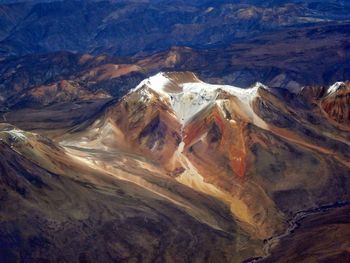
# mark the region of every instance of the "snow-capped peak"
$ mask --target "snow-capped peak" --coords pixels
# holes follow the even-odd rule
[[[134,92],[146,88],[153,90],[167,101],[169,102],[180,123],[185,124],[195,115],[215,103],[220,92],[224,91],[238,98],[241,102],[242,106],[247,112],[251,113],[252,111],[250,103],[257,94],[257,90],[261,87],[268,89],[266,86],[258,82],[252,87],[247,89],[226,85],[213,85],[200,81],[193,73],[187,72],[185,73],[160,73],[143,81],[134,89],[130,92]]]
[[[134,92],[146,86],[159,93],[163,93],[163,91],[168,84],[170,83],[170,79],[163,73],[158,73],[158,74],[148,78],[140,82],[139,85],[137,85],[135,89],[131,90],[131,92]]]

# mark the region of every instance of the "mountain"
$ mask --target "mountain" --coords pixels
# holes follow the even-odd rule
[[[300,239],[300,231],[311,236],[316,226],[325,231],[335,225],[331,213],[343,218],[342,228],[347,230],[349,217],[345,206],[349,200],[349,133],[342,112],[348,110],[347,95],[348,83],[338,83],[330,87],[304,87],[298,94],[282,89],[268,87],[258,83],[247,89],[224,85],[214,85],[203,82],[192,72],[171,72],[157,74],[143,81],[119,100],[110,100],[80,103],[72,102],[29,110],[17,110],[6,113],[2,119],[23,129],[32,129],[26,132],[4,123],[1,130],[2,155],[2,189],[7,197],[1,199],[2,206],[7,207],[1,242],[8,247],[17,247],[18,254],[0,253],[1,257],[9,260],[27,257],[28,261],[63,259],[70,261],[96,258],[102,254],[106,261],[116,260],[125,261],[139,260],[143,262],[201,262],[205,261],[238,262],[264,256],[279,258],[281,247],[267,247],[273,239],[293,243]],[[346,235],[340,235],[337,240],[345,245],[324,250],[318,249],[329,244],[327,239],[315,239],[308,250],[313,252],[300,255],[298,260],[307,261],[313,259],[316,252],[318,260],[346,258]],[[55,126],[53,116],[68,120],[65,127]],[[290,222],[300,222],[300,230],[290,231]],[[14,203],[23,212],[15,216]],[[78,109],[73,116],[69,107]],[[96,234],[100,245],[94,245]],[[306,217],[305,221],[300,220],[300,214]],[[296,253],[291,246],[288,253]],[[315,211],[324,215],[315,217]],[[67,235],[74,237],[67,242]]]
[[[169,66],[164,70],[189,70],[195,72],[208,82],[242,86],[247,88],[259,80],[272,87],[286,88],[297,92],[304,85],[321,85],[328,86],[338,81],[349,79],[349,65],[348,61],[349,53],[349,23],[343,24],[332,24],[312,26],[299,29],[287,29],[283,31],[263,35],[240,42],[233,43],[229,46],[224,48],[202,49],[198,50],[190,48],[173,48],[168,51],[160,52],[145,59],[146,64],[153,60],[166,61],[173,59],[174,66]]]
[[[2,215],[0,235],[1,244],[0,255],[1,262],[23,261],[27,262],[50,261],[90,261],[101,260],[132,261],[137,260],[145,262],[157,261],[182,262],[188,258],[197,261],[220,259],[220,261],[228,261],[235,256],[235,227],[224,206],[217,201],[204,195],[193,192],[175,182],[166,181],[160,170],[146,160],[142,161],[131,155],[125,159],[129,164],[127,171],[120,167],[110,173],[101,169],[92,168],[94,162],[88,163],[80,156],[59,146],[47,138],[19,130],[9,126],[2,126],[0,147],[1,151],[1,197]],[[210,237],[211,243],[202,242]],[[193,236],[199,241],[193,243]],[[116,159],[116,164],[123,159]],[[215,246],[215,250],[210,249]]]
[[[0,262],[228,262],[232,263],[275,262],[349,262],[350,254],[350,132],[350,4],[344,0],[238,0],[83,0],[3,0],[0,6]]]
[[[155,52],[165,50],[175,46],[189,46],[195,48],[206,48],[229,45],[237,40],[243,42],[262,33],[275,32],[291,28],[302,28],[309,25],[320,25],[326,23],[340,23],[348,21],[350,6],[343,1],[326,0],[305,2],[297,1],[230,1],[48,1],[28,1],[24,3],[10,4],[3,3],[0,7],[1,12],[7,14],[0,19],[0,24],[4,25],[1,30],[0,52],[2,56],[31,54],[32,53],[46,53],[65,50],[83,53],[92,53],[97,54],[106,53],[119,56],[127,56],[141,52]]]
[[[11,57],[0,61],[0,94],[3,108],[24,107],[25,103],[18,99],[18,93],[22,96],[26,96],[39,87],[57,86],[61,80],[70,82],[84,93],[88,92],[92,94],[104,92],[114,97],[120,98],[141,81],[146,78],[160,71],[193,71],[208,83],[217,83],[247,87],[252,85],[258,80],[271,87],[287,89],[297,94],[304,86],[328,86],[338,81],[344,81],[350,78],[349,51],[349,22],[344,22],[337,24],[327,24],[287,30],[263,35],[247,40],[243,43],[235,43],[225,48],[197,49],[186,47],[173,47],[168,50],[150,54],[140,54],[130,57],[115,57],[107,55],[101,55],[77,54],[69,52],[59,52],[40,55],[36,54],[19,57]],[[48,101],[57,101],[55,98]]]
[[[97,98],[112,96],[119,97],[125,94],[131,86],[136,84],[145,77],[142,68],[135,64],[130,64],[117,58],[110,57],[105,55],[93,56],[86,54],[75,54],[68,52],[59,52],[42,55],[30,55],[17,58],[13,58],[0,62],[1,66],[0,89],[0,102],[4,108],[39,107],[56,102]]]
[[[0,5],[0,12],[6,14],[0,18],[0,101],[2,111],[12,107],[39,106],[57,101],[77,99],[83,96],[73,95],[71,99],[66,96],[58,96],[49,91],[51,98],[47,100],[35,98],[28,102],[16,97],[26,97],[32,90],[59,86],[60,81],[67,81],[80,90],[74,93],[90,94],[84,98],[103,93],[119,98],[145,78],[162,71],[191,71],[207,82],[248,87],[259,81],[271,87],[285,88],[298,92],[303,86],[316,85],[328,86],[338,81],[345,81],[349,79],[349,5],[343,1],[250,1],[165,1],[29,1],[10,4],[5,2]]]

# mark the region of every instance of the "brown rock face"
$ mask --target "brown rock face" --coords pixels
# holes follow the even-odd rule
[[[162,170],[139,158],[122,154],[117,159],[126,161],[127,165],[120,168],[104,170],[100,160],[107,158],[105,154],[99,156],[99,168],[93,166],[86,158],[93,158],[87,156],[79,157],[83,152],[72,154],[66,148],[58,146],[53,142],[40,136],[9,126],[0,125],[0,201],[1,205],[0,236],[0,262],[14,262],[23,257],[29,262],[36,262],[40,261],[55,262],[62,260],[71,262],[88,261],[118,262],[127,261],[153,262],[155,258],[159,258],[159,262],[185,262],[185,258],[200,262],[208,260],[212,261],[229,262],[243,259],[236,251],[237,237],[249,238],[237,232],[234,222],[229,219],[229,213],[219,201],[208,198],[204,195],[190,191],[173,180],[164,180],[161,174]],[[209,238],[211,242],[192,242],[196,239],[205,240]],[[133,182],[129,181],[134,175],[138,179]],[[109,161],[112,167],[118,164]],[[64,256],[59,252],[64,250]]]
[[[320,103],[322,108],[326,114],[328,118],[340,125],[342,128],[350,129],[350,83],[348,82],[346,83],[338,83],[328,89],[328,93],[322,99]]]
[[[180,126],[167,102],[158,94],[145,86],[141,88],[138,92],[133,92],[121,99],[121,101],[111,107],[83,134],[88,138],[86,142],[93,147],[106,147],[112,149],[122,149],[129,152],[141,154],[154,161],[167,167],[170,166],[167,170],[171,171],[177,167],[173,167],[172,157],[178,146],[181,140],[180,135]]]
[[[269,88],[261,84],[245,89],[231,86],[213,85],[202,82],[191,72],[179,73],[161,73],[147,79],[119,101],[108,101],[99,106],[90,104],[72,105],[82,111],[94,111],[82,119],[72,115],[72,111],[56,107],[54,113],[52,107],[45,108],[31,119],[30,110],[25,115],[28,120],[23,127],[30,127],[30,119],[37,126],[41,115],[51,120],[55,114],[64,120],[66,115],[71,116],[70,129],[65,127],[65,135],[53,131],[55,142],[42,140],[39,136],[10,127],[3,127],[0,140],[5,143],[6,149],[0,148],[7,154],[12,151],[27,157],[40,168],[66,179],[64,187],[42,177],[41,180],[73,202],[64,204],[63,220],[72,217],[89,224],[93,230],[101,221],[105,247],[112,258],[140,257],[144,262],[151,262],[157,252],[162,262],[187,262],[184,257],[194,261],[240,262],[244,259],[257,255],[263,255],[263,240],[268,245],[276,241],[270,238],[284,233],[294,216],[329,207],[335,207],[350,200],[350,161],[349,134],[345,129],[344,119],[348,90],[346,85],[333,87],[324,92],[316,87],[296,94],[283,89]],[[40,209],[48,212],[41,217],[52,219],[47,204],[56,208],[55,194],[46,198]],[[23,125],[22,111],[6,114],[3,118]],[[327,230],[329,220],[325,217],[314,225]],[[91,236],[82,238],[84,231],[78,232],[77,240],[82,239],[85,244],[90,244]],[[12,174],[19,173],[6,161],[4,170]],[[314,255],[302,256],[302,260],[313,259],[318,250],[314,248],[308,248]],[[283,248],[278,247],[273,258],[281,259]],[[342,254],[344,250],[332,247],[329,251],[335,255]],[[305,236],[312,236],[317,229],[307,227]],[[199,236],[203,242],[186,243],[195,236]],[[5,186],[15,192],[15,184],[5,176],[10,185]],[[325,111],[323,105],[331,105],[339,110]],[[304,236],[298,233],[294,236],[288,232],[295,240],[294,244]],[[67,186],[74,190],[68,194],[61,189]],[[319,252],[317,260],[330,257]],[[299,248],[291,247],[287,253],[293,253]],[[159,243],[168,245],[159,252]],[[22,199],[15,199],[19,205],[24,206]],[[39,190],[34,192],[36,198],[40,199]],[[48,232],[40,232],[40,236],[46,236]],[[31,211],[27,212],[22,215],[25,219]],[[189,251],[185,256],[178,251]],[[78,193],[78,202],[72,193]],[[79,253],[89,253],[82,248]],[[124,227],[128,230],[118,234]],[[346,240],[342,235],[338,240]],[[208,248],[213,243],[215,248]]]
[[[309,103],[313,103],[323,96],[326,91],[326,88],[321,86],[304,86],[306,87],[302,87],[299,94],[304,100],[304,101]]]
[[[44,85],[35,87],[20,95],[20,96],[13,97],[7,102],[15,108],[30,107],[41,107],[56,103],[63,102],[88,100],[107,99],[112,97],[106,92],[102,91],[92,92],[86,89],[74,81],[62,80],[55,83],[48,85]]]
[[[295,108],[293,99],[286,103],[291,96],[276,89],[270,89],[259,84],[247,90],[224,86],[212,86],[202,82],[191,73],[166,73],[157,75],[143,82],[138,88],[127,95],[117,104],[109,109],[97,126],[99,131],[105,130],[101,139],[104,145],[125,149],[129,152],[137,153],[156,162],[178,181],[194,189],[208,194],[228,204],[234,218],[238,219],[242,228],[256,238],[264,239],[282,231],[289,215],[315,203],[321,204],[325,201],[317,195],[329,187],[330,181],[335,180],[333,187],[343,188],[337,182],[347,170],[349,164],[347,151],[348,147],[342,142],[347,139],[333,136],[334,130],[326,125],[329,136],[324,138],[317,134],[318,127],[313,120],[321,117],[314,107],[307,106]],[[306,104],[313,100],[317,103],[322,95],[322,89],[313,88],[301,94],[307,99]],[[105,128],[107,122],[114,127],[114,134],[107,143],[110,132]],[[293,203],[298,193],[309,201]],[[337,164],[339,173],[333,179],[332,167]],[[316,172],[323,175],[314,182],[315,177],[309,177]],[[340,152],[334,153],[332,148],[336,143]],[[297,189],[301,179],[305,184],[301,189]],[[305,166],[300,166],[298,158],[304,161]],[[339,197],[333,196],[327,199],[335,201]]]

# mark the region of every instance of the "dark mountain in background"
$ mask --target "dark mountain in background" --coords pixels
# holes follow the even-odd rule
[[[150,54],[145,53],[127,57],[117,57],[109,55],[92,55],[75,53],[63,51],[45,54],[31,54],[23,56],[9,57],[0,62],[0,95],[2,107],[22,107],[30,105],[35,106],[39,101],[35,98],[31,104],[32,96],[27,96],[36,90],[51,86],[60,81],[67,81],[74,82],[76,88],[88,90],[92,93],[104,91],[115,97],[120,98],[145,78],[160,71],[184,71],[189,70],[197,73],[200,77],[208,82],[248,87],[259,81],[271,87],[284,88],[297,93],[303,86],[312,85],[328,86],[340,80],[350,79],[350,34],[348,21],[337,24],[325,24],[308,26],[296,29],[292,28],[251,38],[243,42],[237,42],[223,48],[198,49],[186,47],[174,47],[167,50]],[[76,100],[76,96],[61,96],[59,100]],[[45,103],[56,101],[56,99],[47,99]]]
[[[19,3],[0,5],[0,38],[1,76],[0,89],[2,101],[6,101],[11,94],[36,86],[51,84],[59,79],[79,80],[79,84],[94,91],[101,88],[115,96],[120,96],[144,78],[162,70],[189,70],[195,72],[207,81],[247,87],[259,81],[271,86],[292,89],[299,89],[305,85],[330,85],[336,81],[349,79],[350,17],[350,7],[345,1],[233,1],[180,1],[27,1]],[[69,57],[91,54],[97,57],[102,53],[109,57],[97,63],[127,64],[141,64],[141,68],[132,71],[128,74],[113,74],[113,82],[107,81],[105,76],[102,84],[100,79],[92,84],[81,81],[81,72],[87,69],[74,59],[65,60],[62,65],[51,59],[62,51],[72,53]],[[40,53],[40,61],[35,61]]]
[[[63,50],[85,53],[108,53],[112,55],[123,56],[142,52],[152,52],[168,49],[174,46],[189,46],[195,48],[227,46],[236,41],[246,41],[251,38],[267,32],[274,32],[292,27],[296,28],[323,23],[340,23],[350,19],[350,7],[338,2],[330,1],[289,3],[285,1],[271,2],[249,1],[245,2],[229,1],[113,1],[51,1],[38,3],[30,2],[0,6],[2,30],[1,34],[0,51],[3,56],[14,55],[22,55],[32,53],[44,53]]]

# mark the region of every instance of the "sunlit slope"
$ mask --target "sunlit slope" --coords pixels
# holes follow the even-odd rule
[[[288,217],[299,210],[349,198],[349,151],[348,134],[338,129],[323,112],[322,103],[311,104],[309,97],[305,97],[304,93],[296,94],[288,93],[284,90],[271,89],[259,83],[248,89],[242,89],[237,87],[207,84],[201,81],[191,72],[182,73],[160,73],[142,82],[118,103],[109,107],[87,130],[65,137],[62,143],[89,149],[96,148],[108,151],[117,149],[143,156],[165,170],[167,175],[197,191],[203,192],[225,202],[230,208],[233,217],[237,219],[242,227],[254,237],[263,239],[278,233],[284,229]]]
[[[2,125],[0,133],[0,148],[2,157],[0,161],[1,177],[1,222],[0,239],[3,246],[0,250],[0,259],[6,261],[24,260],[28,262],[35,262],[39,260],[60,261],[78,261],[86,258],[90,260],[119,261],[142,260],[142,262],[175,262],[217,260],[224,262],[241,259],[257,249],[258,242],[250,239],[248,235],[237,226],[225,204],[206,195],[194,192],[189,188],[175,181],[165,177],[162,169],[139,157],[113,152],[82,151],[65,148],[42,136],[20,130],[10,125]]]
[[[240,261],[253,255],[263,255],[263,240],[284,233],[292,216],[300,211],[349,200],[350,186],[349,178],[350,152],[347,116],[347,83],[339,83],[331,87],[304,87],[300,92],[292,93],[286,90],[270,88],[259,83],[247,89],[230,86],[206,84],[191,72],[160,73],[143,81],[120,100],[107,100],[91,103],[66,103],[64,108],[57,106],[44,107],[41,111],[14,111],[4,115],[7,120],[23,128],[47,135],[50,139],[32,132],[27,132],[3,123],[0,134],[4,153],[16,157],[24,168],[17,171],[9,159],[4,158],[3,170],[6,175],[15,174],[28,188],[38,199],[45,195],[44,218],[52,221],[52,209],[58,206],[56,196],[64,196],[59,200],[64,203],[63,220],[72,220],[70,213],[78,213],[78,221],[94,227],[110,220],[115,222],[116,235],[111,242],[107,234],[103,249],[107,249],[112,258],[142,257],[148,263],[158,252],[160,261],[183,262],[186,258],[196,261],[202,261],[206,250],[209,258],[220,258],[220,262]],[[37,209],[38,205],[32,204],[6,179],[3,183],[12,196],[8,200],[14,200],[21,206]],[[173,256],[181,250],[188,233],[192,233],[190,240],[199,235],[193,245],[186,244],[188,253]],[[165,226],[157,232],[140,222],[162,222],[165,215]],[[31,185],[33,175],[38,176],[51,190]],[[88,242],[92,231],[83,232],[78,231],[77,238]],[[121,225],[132,232],[127,238],[117,236]],[[64,126],[55,127],[54,116],[69,120]],[[36,167],[29,178],[22,178],[23,171],[31,171],[29,165]],[[135,235],[141,231],[153,242],[146,242]],[[138,212],[134,222],[127,214],[130,209]],[[162,251],[153,241],[167,244]],[[63,180],[67,186],[60,186],[53,178]],[[207,240],[214,240],[214,248],[206,247],[213,244]],[[128,243],[127,249],[120,242]],[[53,242],[60,249],[66,248]],[[47,252],[37,253],[46,257]],[[26,119],[19,117],[25,113]],[[122,221],[120,214],[126,215]],[[83,248],[81,253],[88,253]]]

